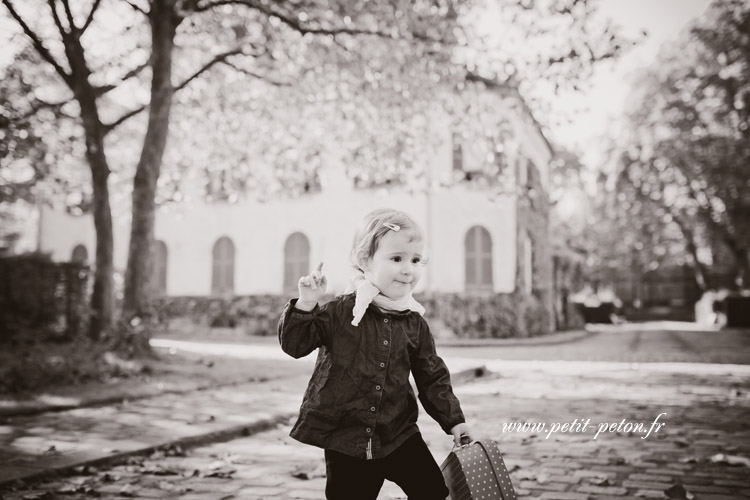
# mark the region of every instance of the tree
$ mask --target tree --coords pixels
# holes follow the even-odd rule
[[[25,3],[22,7],[11,0],[2,3],[41,57],[68,88],[59,101],[75,100],[85,143],[85,156],[91,170],[92,204],[97,235],[96,275],[92,300],[92,337],[112,323],[112,223],[108,182],[112,171],[111,138],[123,124],[144,112],[148,112],[140,155],[133,175],[131,232],[122,319],[148,316],[151,292],[149,288],[155,202],[168,136],[174,96],[220,66],[230,67],[253,79],[292,81],[306,75],[317,78],[318,91],[356,102],[356,92],[341,85],[355,81],[384,84],[383,94],[392,89],[408,102],[419,95],[420,83],[458,85],[489,53],[496,62],[481,68],[500,81],[514,74],[512,51],[497,57],[499,47],[487,44],[462,21],[479,2],[439,0],[350,2],[339,0],[261,2],[253,0],[93,0],[86,5],[73,5],[67,0]],[[585,29],[593,9],[583,0],[532,3],[524,0],[505,3],[504,12],[516,12],[519,21],[509,27],[526,25],[525,34],[541,37],[555,32],[565,35],[537,65],[553,75],[578,75],[597,60],[616,56],[626,44],[613,33]],[[123,89],[145,87],[147,98],[135,105],[123,97]],[[536,15],[556,19],[555,30],[530,26]],[[379,50],[381,71],[372,71],[366,57]],[[381,114],[382,119],[399,124],[398,114],[390,110]],[[406,149],[395,133],[389,143],[392,150]],[[203,63],[191,66],[190,55],[201,55]],[[320,54],[333,57],[335,64],[313,57]],[[343,115],[352,112],[343,103],[339,106]],[[366,147],[354,148],[359,154],[368,155]],[[211,56],[205,56],[206,47],[216,48]],[[410,162],[400,162],[396,169],[406,168]],[[354,107],[356,113],[368,108]]]
[[[680,265],[685,262],[685,244],[677,224],[656,194],[648,192],[641,181],[641,172],[633,168],[618,168],[619,177],[613,177],[602,171],[596,176],[584,166],[574,152],[559,150],[550,175],[553,206],[551,215],[552,239],[559,247],[573,252],[580,260],[587,281],[596,289],[600,284],[611,285],[637,284],[640,275],[663,266]],[[635,299],[640,297],[636,288],[626,293]],[[623,167],[627,158],[618,158],[617,167]],[[627,165],[631,167],[638,164],[631,161]]]
[[[750,120],[750,5],[745,1],[713,2],[706,20],[695,26],[675,45],[664,50],[656,64],[641,79],[636,99],[639,104],[628,117],[632,132],[625,142],[621,175],[637,181],[640,193],[659,202],[681,228],[691,254],[697,254],[698,240],[696,235],[701,233],[720,240],[730,251],[735,261],[738,283],[750,284],[750,196],[744,187],[750,186]],[[705,273],[698,258],[694,256],[697,282]]]

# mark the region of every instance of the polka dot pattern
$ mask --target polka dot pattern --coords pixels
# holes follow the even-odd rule
[[[491,441],[477,441],[471,444],[452,451],[441,466],[442,471],[451,494],[451,500],[516,500],[517,498],[506,467],[496,443]]]

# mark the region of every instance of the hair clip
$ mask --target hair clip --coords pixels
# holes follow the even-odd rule
[[[400,231],[400,226],[397,225],[392,223],[384,222],[383,225],[396,232]]]

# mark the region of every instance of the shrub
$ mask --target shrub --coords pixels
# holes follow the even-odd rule
[[[550,333],[550,316],[543,298],[521,294],[474,295],[447,293],[437,293],[416,297],[427,309],[427,319],[439,319],[460,338],[503,338],[544,335]],[[289,297],[280,295],[257,295],[226,298],[216,297],[163,297],[156,300],[156,313],[162,328],[169,328],[170,322],[197,325],[207,328],[236,328],[248,335],[275,335],[280,314]],[[330,296],[323,301],[331,300]]]
[[[61,340],[73,338],[85,328],[88,297],[89,268],[82,264],[53,262],[48,255],[34,253],[0,258],[0,331],[2,335],[0,341],[9,341],[30,332]]]

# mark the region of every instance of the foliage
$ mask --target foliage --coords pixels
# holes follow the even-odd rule
[[[565,179],[565,189],[572,187],[577,194],[563,196],[553,213],[553,233],[586,258],[587,273],[594,285],[616,281],[618,276],[637,277],[658,269],[688,265],[692,268],[696,285],[701,291],[723,285],[726,266],[734,267],[736,276],[747,275],[750,199],[744,186],[750,186],[747,100],[750,90],[750,7],[746,1],[713,2],[706,16],[672,44],[664,47],[656,62],[639,76],[623,124],[613,132],[610,147],[610,164],[601,166],[594,182],[579,187]],[[578,210],[570,210],[569,198]],[[554,168],[551,183],[556,184]]]
[[[637,104],[629,116],[631,133],[621,138],[624,142],[619,151],[619,184],[622,188],[618,196],[628,204],[643,204],[653,215],[648,219],[658,225],[658,218],[679,229],[686,248],[696,268],[704,264],[699,254],[700,247],[714,251],[720,246],[728,248],[733,258],[738,279],[747,283],[750,278],[750,194],[750,171],[747,167],[750,156],[750,5],[744,1],[713,2],[706,19],[692,28],[677,44],[665,48],[656,64],[641,78],[634,100]]]
[[[49,102],[47,94],[48,85],[54,82],[54,77],[46,71],[39,58],[31,49],[24,49],[9,66],[0,70],[2,77],[0,84],[0,161],[0,203],[14,203],[20,200],[31,204],[41,197],[58,206],[78,213],[87,209],[86,200],[90,198],[90,182],[86,174],[82,175],[79,167],[82,157],[78,144],[81,139],[81,130],[68,115],[74,111],[68,103]]]
[[[196,175],[190,167],[205,171],[208,184],[229,185],[237,189],[218,189],[218,197],[237,199],[254,187],[264,189],[274,185],[272,193],[303,192],[305,185],[318,183],[315,171],[326,143],[346,144],[349,175],[375,184],[404,179],[421,152],[435,145],[424,126],[428,109],[444,106],[464,129],[478,123],[476,91],[463,94],[467,101],[454,98],[455,90],[475,88],[464,80],[467,67],[528,90],[533,102],[543,82],[554,80],[554,86],[576,85],[589,74],[592,63],[618,55],[628,43],[607,27],[592,24],[593,7],[589,2],[568,0],[561,2],[504,1],[496,15],[506,30],[475,23],[479,15],[497,7],[491,2],[369,2],[355,7],[346,3],[322,2],[277,4],[278,17],[250,2],[186,2],[176,37],[175,79],[178,89],[175,128],[159,195],[160,200],[184,200],[181,178]],[[118,124],[107,135],[107,148],[116,185],[115,196],[126,196],[133,190],[125,180],[132,177],[145,124],[119,121],[146,107],[149,97],[149,34],[138,2],[135,10],[120,2],[104,2],[94,14],[84,40],[93,81],[102,93],[98,100],[104,124]],[[50,20],[39,23],[41,41],[49,40],[51,55],[64,59]],[[534,50],[516,50],[519,41],[535,41]],[[493,130],[485,120],[477,136],[480,140]],[[200,78],[190,80],[206,63],[212,65]],[[322,25],[320,37],[306,28]],[[334,132],[336,137],[321,137],[322,131]],[[56,95],[70,94],[58,85]],[[436,89],[437,84],[444,85],[441,96]]]

